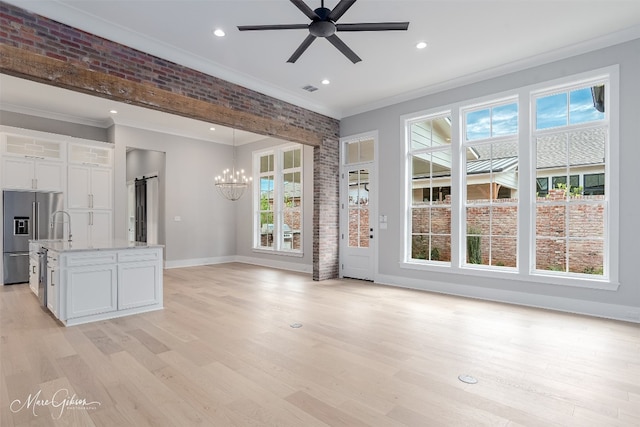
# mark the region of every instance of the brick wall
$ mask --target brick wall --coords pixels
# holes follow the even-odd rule
[[[314,193],[313,278],[319,280],[336,277],[338,273],[339,193],[338,188],[339,153],[338,149],[339,131],[339,121],[180,65],[62,24],[0,1],[0,43],[58,60],[79,69],[85,69],[146,85],[234,110],[273,120],[309,131],[321,137],[323,144],[314,148]],[[269,134],[267,129],[251,128],[252,124],[248,123],[242,128],[256,133]],[[94,91],[93,94],[109,98],[109,94]],[[216,117],[211,117],[211,122],[216,122]]]
[[[589,202],[603,200],[603,196],[580,196],[572,198],[573,202],[583,200],[587,202],[573,204],[569,206],[568,227],[566,223],[566,205],[555,205],[549,202],[565,200],[565,190],[551,190],[548,197],[539,198],[536,210],[536,256],[537,268],[544,270],[565,270],[567,253],[569,254],[569,271],[580,273],[597,273],[602,271],[604,248],[601,240],[584,238],[604,236],[604,205]],[[489,265],[489,254],[491,249],[491,265],[515,266],[517,250],[517,206],[501,205],[516,202],[518,199],[496,199],[491,209],[487,206],[467,206],[467,226],[481,237],[482,264]],[[414,235],[429,232],[429,215],[431,215],[432,233],[444,234],[444,236],[433,236],[430,248],[437,247],[442,261],[450,261],[450,230],[451,212],[450,208],[438,208],[435,203],[431,209],[414,209],[412,213],[412,228]],[[414,251],[423,247],[428,248],[428,236],[425,236],[417,247],[414,241]],[[429,251],[423,251],[427,256]]]

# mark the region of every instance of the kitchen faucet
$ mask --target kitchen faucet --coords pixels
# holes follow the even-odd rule
[[[54,224],[57,223],[54,219],[55,215],[59,213],[64,214],[66,214],[68,218],[68,242],[72,242],[71,223],[71,219],[70,215],[67,211],[61,210],[60,210],[53,212],[50,216],[50,226],[53,231],[54,227]],[[63,219],[62,224],[64,224],[64,220]],[[55,238],[55,235],[51,236]]]

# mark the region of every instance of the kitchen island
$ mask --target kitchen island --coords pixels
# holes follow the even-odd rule
[[[163,305],[162,256],[163,246],[123,240],[72,242],[56,240],[30,241],[31,262],[38,259],[36,253],[46,249],[46,275],[42,275],[46,290],[46,306],[64,325],[68,326],[162,309]],[[38,267],[32,265],[31,270],[34,274]],[[31,286],[35,294],[38,290]]]

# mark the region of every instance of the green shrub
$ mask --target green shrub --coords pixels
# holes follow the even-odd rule
[[[481,230],[477,228],[470,226],[467,231],[467,248],[468,262],[471,264],[482,264],[481,243],[481,235],[480,237]]]

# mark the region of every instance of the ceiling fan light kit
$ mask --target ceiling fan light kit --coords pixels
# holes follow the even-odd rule
[[[325,38],[350,60],[354,63],[360,62],[361,58],[352,50],[337,36],[335,32],[386,31],[404,31],[408,29],[409,22],[389,22],[340,24],[336,23],[349,8],[354,4],[357,0],[341,0],[332,10],[324,7],[324,0],[321,1],[321,7],[313,10],[303,0],[289,0],[313,22],[309,24],[291,24],[257,25],[238,26],[239,31],[287,30],[292,29],[308,29],[309,33],[287,62],[294,63],[303,54],[316,38]]]

